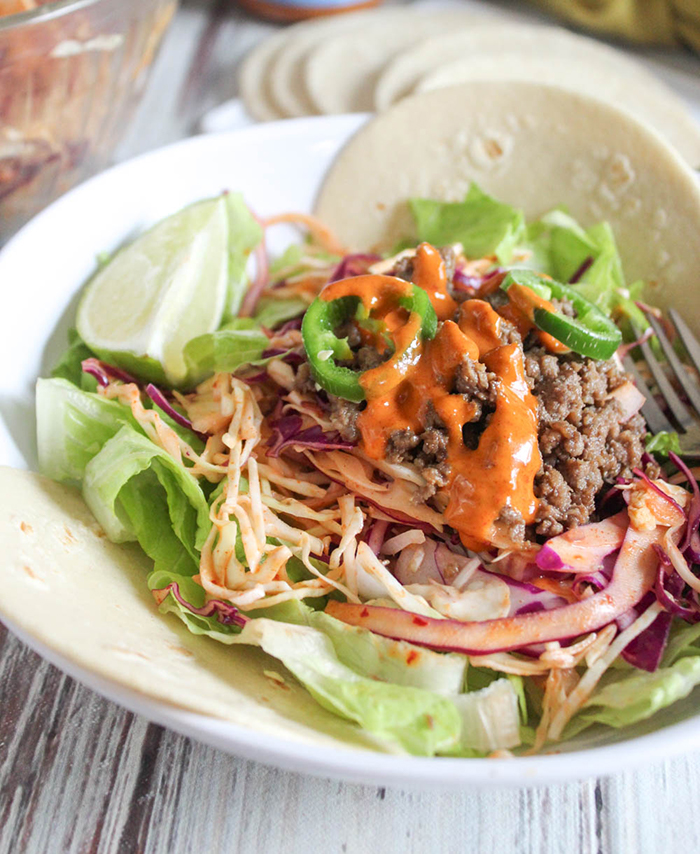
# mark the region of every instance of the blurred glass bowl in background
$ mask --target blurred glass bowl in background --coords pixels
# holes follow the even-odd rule
[[[114,149],[124,135],[143,91],[154,59],[178,0],[20,0],[0,0],[0,245],[37,212],[68,189],[108,165]]]

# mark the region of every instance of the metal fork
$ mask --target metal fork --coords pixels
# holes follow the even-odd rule
[[[684,456],[700,458],[700,384],[691,377],[687,367],[676,353],[658,318],[650,312],[645,313],[658,340],[667,361],[662,365],[654,354],[648,340],[638,345],[655,384],[667,407],[668,415],[660,407],[630,356],[625,356],[622,361],[625,368],[633,377],[638,389],[647,399],[641,411],[651,432],[678,431],[680,444]],[[670,308],[669,316],[682,343],[689,361],[700,376],[700,344],[676,310]],[[667,368],[672,373],[686,398],[689,406],[680,398],[667,373]],[[636,338],[640,337],[639,331],[633,327]]]

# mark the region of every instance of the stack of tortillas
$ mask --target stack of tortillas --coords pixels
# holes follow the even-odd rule
[[[240,79],[241,93],[248,113],[262,121],[311,115],[382,111],[407,95],[476,80],[515,80],[553,84],[595,97],[625,109],[660,132],[695,167],[700,167],[700,131],[682,99],[639,63],[614,48],[557,27],[505,22],[458,10],[435,10],[396,8],[355,13],[301,23],[278,32],[255,48],[243,63]]]

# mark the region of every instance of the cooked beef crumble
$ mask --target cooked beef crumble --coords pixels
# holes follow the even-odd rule
[[[596,498],[605,485],[614,483],[617,477],[631,475],[631,469],[640,464],[644,448],[645,424],[641,415],[635,415],[624,424],[620,423],[621,408],[617,401],[607,396],[629,379],[613,361],[601,362],[574,355],[555,357],[538,346],[525,353],[525,366],[529,384],[538,400],[539,418],[539,443],[544,465],[535,480],[535,493],[540,502],[536,522],[536,534],[552,536],[577,525],[586,524],[594,514]]]
[[[389,438],[386,455],[388,461],[396,463],[407,461],[414,463],[421,471],[426,483],[422,491],[422,497],[427,500],[438,490],[447,485],[450,473],[450,468],[447,458],[448,434],[444,424],[435,411],[430,402],[425,415],[425,428],[419,435],[410,429],[402,429],[394,431]]]

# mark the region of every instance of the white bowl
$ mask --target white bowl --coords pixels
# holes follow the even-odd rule
[[[363,122],[364,116],[341,116],[297,120],[263,125],[231,133],[193,138],[138,158],[107,171],[64,196],[26,226],[0,253],[0,275],[6,303],[0,346],[0,464],[36,469],[33,387],[37,375],[46,375],[64,348],[79,289],[94,268],[97,253],[113,249],[150,224],[190,202],[228,188],[241,190],[254,211],[266,215],[287,210],[309,211],[322,178],[337,151]],[[695,713],[696,699],[691,696],[648,721],[619,732],[601,729],[584,734],[555,754],[513,759],[427,759],[360,751],[343,746],[315,751],[297,740],[261,735],[258,731],[185,711],[145,696],[75,665],[28,634],[17,631],[22,640],[65,672],[112,700],[156,722],[234,754],[271,763],[287,769],[367,783],[418,786],[453,786],[496,784],[531,785],[612,772],[700,747],[700,722]]]

